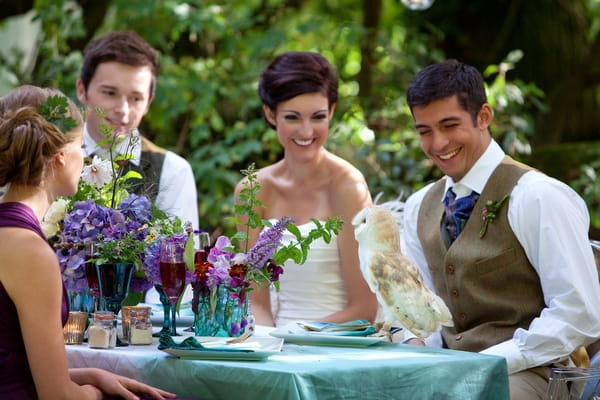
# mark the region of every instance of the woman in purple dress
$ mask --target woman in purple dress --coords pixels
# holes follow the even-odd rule
[[[77,127],[68,132],[61,132],[57,125],[46,120],[37,110],[51,96],[63,94],[55,89],[45,89],[32,86],[21,86],[0,99],[0,187],[6,186],[4,195],[0,196],[0,327],[0,399],[99,399],[111,396],[134,400],[138,398],[134,393],[156,399],[171,398],[175,395],[103,370],[91,368],[69,369],[63,342],[62,326],[66,321],[68,310],[58,262],[53,250],[43,236],[39,222],[53,201],[59,196],[73,195],[76,191],[83,164],[82,151],[82,118],[76,106],[70,100],[66,117],[72,117],[77,123]]]

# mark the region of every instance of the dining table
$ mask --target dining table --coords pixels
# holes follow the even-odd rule
[[[158,339],[154,337],[152,345],[132,345],[107,349],[92,349],[86,344],[65,346],[70,367],[95,367],[133,378],[174,393],[179,397],[207,400],[228,399],[282,399],[286,400],[345,399],[367,400],[398,399],[406,400],[443,399],[509,400],[507,365],[503,357],[431,347],[417,346],[382,341],[367,346],[302,343],[285,341],[280,350],[260,360],[195,359],[180,358],[158,349]],[[257,327],[255,336],[272,338],[267,327]],[[185,336],[172,338],[177,341],[182,341]]]

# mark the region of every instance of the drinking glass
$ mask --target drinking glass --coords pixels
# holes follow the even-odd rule
[[[195,253],[195,263],[203,262],[207,261],[208,254],[211,246],[210,239],[208,232],[201,232],[198,237],[199,242],[199,246]]]
[[[194,263],[196,268],[201,264],[206,263],[207,259],[211,246],[210,236],[209,236],[208,232],[201,232],[198,236],[198,247],[195,252]],[[191,327],[185,329],[186,332],[194,332],[196,329],[196,320]],[[198,317],[195,315],[195,319]]]
[[[93,299],[93,308],[92,313],[100,310],[104,307],[100,304],[101,302],[100,289],[99,287],[98,276],[95,265],[95,261],[90,261],[95,257],[97,252],[97,248],[95,243],[91,242],[85,242],[85,262],[84,264],[86,277],[90,291],[90,293]]]
[[[96,264],[96,269],[98,278],[100,294],[104,310],[102,311],[112,311],[115,316],[120,312],[122,302],[127,296],[131,280],[134,270],[134,263],[108,263],[106,264]],[[118,339],[117,346],[125,346],[128,344]],[[117,321],[115,317],[114,323],[116,328]]]
[[[585,368],[568,367],[564,368],[552,368],[549,383],[548,390],[546,396],[546,400],[593,400],[600,399],[600,389],[599,385],[600,375],[600,368],[596,367]]]
[[[167,241],[162,241],[160,248],[160,264],[161,288],[159,292],[163,304],[165,320],[163,324],[163,330],[167,330],[171,336],[178,336],[176,329],[176,305],[178,300],[185,288],[186,282],[186,268],[184,260],[184,244],[175,243]],[[165,295],[168,300],[168,305],[163,299]]]

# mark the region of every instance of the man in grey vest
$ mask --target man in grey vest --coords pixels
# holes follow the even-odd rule
[[[600,338],[600,284],[588,237],[589,215],[584,201],[568,186],[508,157],[492,138],[489,128],[494,114],[487,102],[483,78],[476,69],[454,59],[426,67],[415,76],[408,87],[407,96],[423,151],[446,176],[411,195],[405,205],[403,225],[406,255],[420,268],[426,282],[445,300],[453,316],[454,327],[444,327],[441,333],[443,345],[448,348],[502,356],[507,360],[511,399],[544,399],[551,365],[572,363],[568,355]],[[412,338],[407,343],[424,345],[423,340]]]

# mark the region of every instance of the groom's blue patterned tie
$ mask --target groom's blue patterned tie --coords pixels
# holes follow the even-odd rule
[[[480,195],[473,190],[470,195],[456,199],[456,195],[452,188],[449,188],[443,200],[443,203],[446,211],[445,214],[444,224],[447,231],[450,243],[454,242],[463,229],[468,219],[479,196]]]

